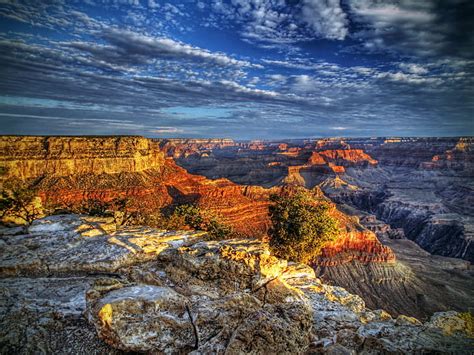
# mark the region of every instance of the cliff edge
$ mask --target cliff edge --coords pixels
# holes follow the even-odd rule
[[[435,352],[466,353],[474,350],[466,319],[456,312],[436,313],[426,324],[404,315],[394,319],[384,311],[367,309],[362,299],[349,293],[343,288],[326,285],[316,278],[312,268],[273,257],[263,242],[252,240],[208,241],[205,234],[197,232],[164,231],[141,227],[118,229],[109,220],[75,215],[58,215],[35,221],[26,234],[17,228],[1,229],[0,286],[2,293],[0,343],[2,352],[22,354],[36,352],[56,353],[65,351],[99,354],[118,354],[124,351],[176,353],[257,353],[287,353],[306,354],[329,353],[410,353]]]

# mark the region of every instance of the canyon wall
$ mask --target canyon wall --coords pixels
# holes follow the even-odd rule
[[[88,174],[114,174],[124,172],[142,172],[149,169],[158,169],[162,167],[164,162],[164,155],[159,148],[158,144],[148,139],[140,137],[39,137],[1,136],[0,141],[0,160],[3,173],[1,178],[15,178],[26,179],[40,177],[44,175],[53,176],[64,176]]]
[[[402,195],[420,203],[418,188],[426,183],[426,175],[415,179],[412,168],[397,164],[385,166],[379,162],[379,157],[367,151],[385,142],[360,141],[349,143],[328,140],[280,143],[276,142],[235,142],[227,140],[151,140],[139,137],[1,137],[1,181],[20,178],[35,183],[44,202],[52,205],[75,206],[88,199],[110,200],[127,195],[137,201],[142,209],[152,212],[184,203],[193,203],[217,212],[242,235],[264,238],[270,224],[268,213],[269,195],[278,192],[287,185],[302,185],[312,189],[318,185],[335,201],[372,211],[392,201],[392,212],[377,215],[390,223],[390,216],[399,215],[400,227],[404,228],[408,237],[417,240],[415,234],[410,234],[403,224],[407,215],[392,200],[400,200],[403,188],[412,187]],[[395,314],[404,312],[423,317],[436,310],[445,309],[453,304],[455,298],[433,302],[433,307],[418,306],[417,295],[428,295],[433,288],[431,284],[421,287],[419,276],[401,280],[400,275],[401,266],[391,248],[381,243],[377,236],[344,212],[334,209],[335,217],[340,221],[342,232],[337,240],[326,246],[313,266],[329,282],[346,287],[365,298],[370,306],[376,308],[385,307]],[[443,241],[427,224],[423,237],[427,250],[434,244],[439,254],[466,257],[446,247],[455,238],[469,240],[461,232]],[[443,170],[423,169],[423,173],[436,180]],[[451,205],[466,200],[458,194],[448,194]],[[193,175],[175,162],[182,165],[207,176]],[[412,289],[409,299],[403,298],[403,289]],[[447,196],[437,203],[448,209]],[[379,294],[393,294],[393,299],[375,296]],[[424,192],[432,187],[433,183],[420,193],[427,198],[432,198]],[[463,181],[465,177],[450,185],[454,188]],[[470,250],[464,243],[460,248]],[[363,279],[363,286],[355,287]]]

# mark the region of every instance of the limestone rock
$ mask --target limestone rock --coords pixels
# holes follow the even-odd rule
[[[444,352],[459,353],[473,351],[473,343],[463,330],[465,325],[455,312],[435,315],[429,322],[422,324],[405,316],[394,320],[383,311],[370,311],[361,298],[340,287],[328,285],[316,278],[313,269],[305,265],[287,262],[270,255],[267,245],[257,240],[238,239],[223,241],[204,241],[200,233],[182,232],[165,232],[143,227],[127,228],[86,236],[80,235],[93,223],[108,223],[103,220],[92,220],[79,216],[55,216],[36,223],[30,234],[20,235],[9,233],[2,237],[9,252],[17,255],[19,259],[9,258],[7,253],[1,254],[2,264],[8,259],[8,271],[0,281],[0,316],[1,320],[0,343],[3,353],[60,353],[63,346],[75,353],[114,353],[121,351],[206,354],[211,353],[283,353],[403,353]],[[50,265],[59,275],[48,277],[47,269],[38,271],[30,260],[38,260],[39,265]],[[20,257],[27,249],[31,252],[27,258]]]
[[[97,329],[99,336],[108,344],[119,349],[129,351],[159,351],[165,353],[188,352],[192,350],[197,342],[190,314],[187,310],[187,299],[168,287],[163,287],[147,285],[135,285],[117,288],[107,293],[101,298],[97,299],[98,294],[93,290],[88,292],[88,305],[87,314]]]

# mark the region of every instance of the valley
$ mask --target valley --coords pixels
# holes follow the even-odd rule
[[[421,318],[427,317],[435,311],[452,309],[465,310],[474,307],[472,262],[474,248],[472,244],[473,156],[471,139],[409,139],[402,141],[391,139],[332,139],[278,142],[235,142],[231,140],[154,140],[138,137],[4,137],[1,141],[3,181],[20,179],[34,183],[44,204],[69,208],[91,199],[106,201],[125,196],[135,200],[140,210],[151,213],[184,203],[191,203],[217,212],[239,233],[250,238],[265,238],[270,223],[267,211],[271,194],[302,185],[336,204],[333,213],[345,229],[337,240],[326,246],[314,264],[315,270],[326,281],[346,288],[364,298],[370,307],[386,309],[393,314],[407,314]],[[443,297],[439,297],[439,285],[444,287]]]

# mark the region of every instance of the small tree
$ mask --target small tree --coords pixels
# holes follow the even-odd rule
[[[177,221],[181,220],[185,226],[193,229],[207,231],[210,238],[215,239],[222,239],[229,238],[233,233],[232,227],[222,222],[222,217],[210,210],[204,210],[194,205],[181,205],[176,208],[174,212],[168,219],[172,221]]]
[[[306,189],[301,189],[292,195],[272,195],[270,198],[273,203],[269,208],[269,212],[272,223],[272,226],[269,231],[270,243],[270,249],[276,256],[299,262],[309,263],[317,257],[326,243],[335,239],[339,233],[338,221],[330,215],[331,207],[329,203],[321,199],[316,199]]]
[[[0,216],[2,220],[10,218],[15,219],[19,219],[23,221],[28,225],[29,225],[36,219],[42,216],[43,214],[41,203],[37,195],[37,190],[31,186],[27,186],[21,183],[10,183],[0,192]]]

